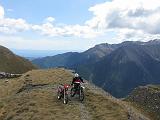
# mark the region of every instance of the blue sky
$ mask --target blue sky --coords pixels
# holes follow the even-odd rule
[[[97,44],[104,43],[117,43],[130,40],[135,40],[146,41],[159,38],[160,36],[160,30],[158,26],[160,25],[160,0],[145,1],[147,0],[82,0],[19,0],[0,0],[0,44],[9,48],[13,49],[46,50],[65,50],[69,51],[80,50],[85,50]]]
[[[82,24],[92,16],[92,13],[88,11],[89,8],[94,5],[105,2],[107,0],[1,0],[2,7],[3,5],[5,9],[10,9],[14,10],[12,12],[10,11],[6,12],[6,16],[8,17],[17,18],[22,18],[32,23],[41,23],[46,17],[51,16],[55,18],[57,22],[68,24]]]

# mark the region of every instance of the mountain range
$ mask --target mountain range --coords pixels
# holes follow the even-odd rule
[[[153,84],[160,84],[160,52],[159,54],[160,48],[160,40],[155,39],[157,40],[152,40],[148,42],[133,41],[129,41],[123,42],[119,44],[107,44],[107,43],[96,45],[95,47],[88,49],[88,50],[81,53],[75,52],[71,52],[43,58],[33,60],[32,62],[41,68],[64,67],[65,67],[76,70],[81,75],[86,79],[90,80],[91,81],[95,84],[117,97],[123,97],[127,95],[136,87],[140,85]]]

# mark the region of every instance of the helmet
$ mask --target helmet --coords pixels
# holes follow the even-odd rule
[[[76,72],[74,76],[76,77],[80,77],[79,76]]]

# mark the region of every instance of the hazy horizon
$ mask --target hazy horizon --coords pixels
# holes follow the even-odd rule
[[[83,52],[83,50],[69,50],[71,51],[67,50],[29,50],[21,49],[23,50],[15,49],[11,49],[13,53],[15,53],[17,55],[27,58],[39,58],[49,56],[53,56],[58,54],[62,54],[68,52]]]

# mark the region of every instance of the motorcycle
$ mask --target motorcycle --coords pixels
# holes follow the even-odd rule
[[[80,82],[75,82],[75,83],[71,89],[71,97],[72,97],[77,94],[78,96],[79,94],[79,100],[82,102],[84,99],[84,91],[85,87],[81,85],[83,84]]]
[[[57,89],[57,97],[59,101],[62,97],[63,99],[63,103],[66,104],[68,103],[68,92],[69,94],[68,90],[70,86],[71,85],[65,84],[63,85],[59,85]]]

